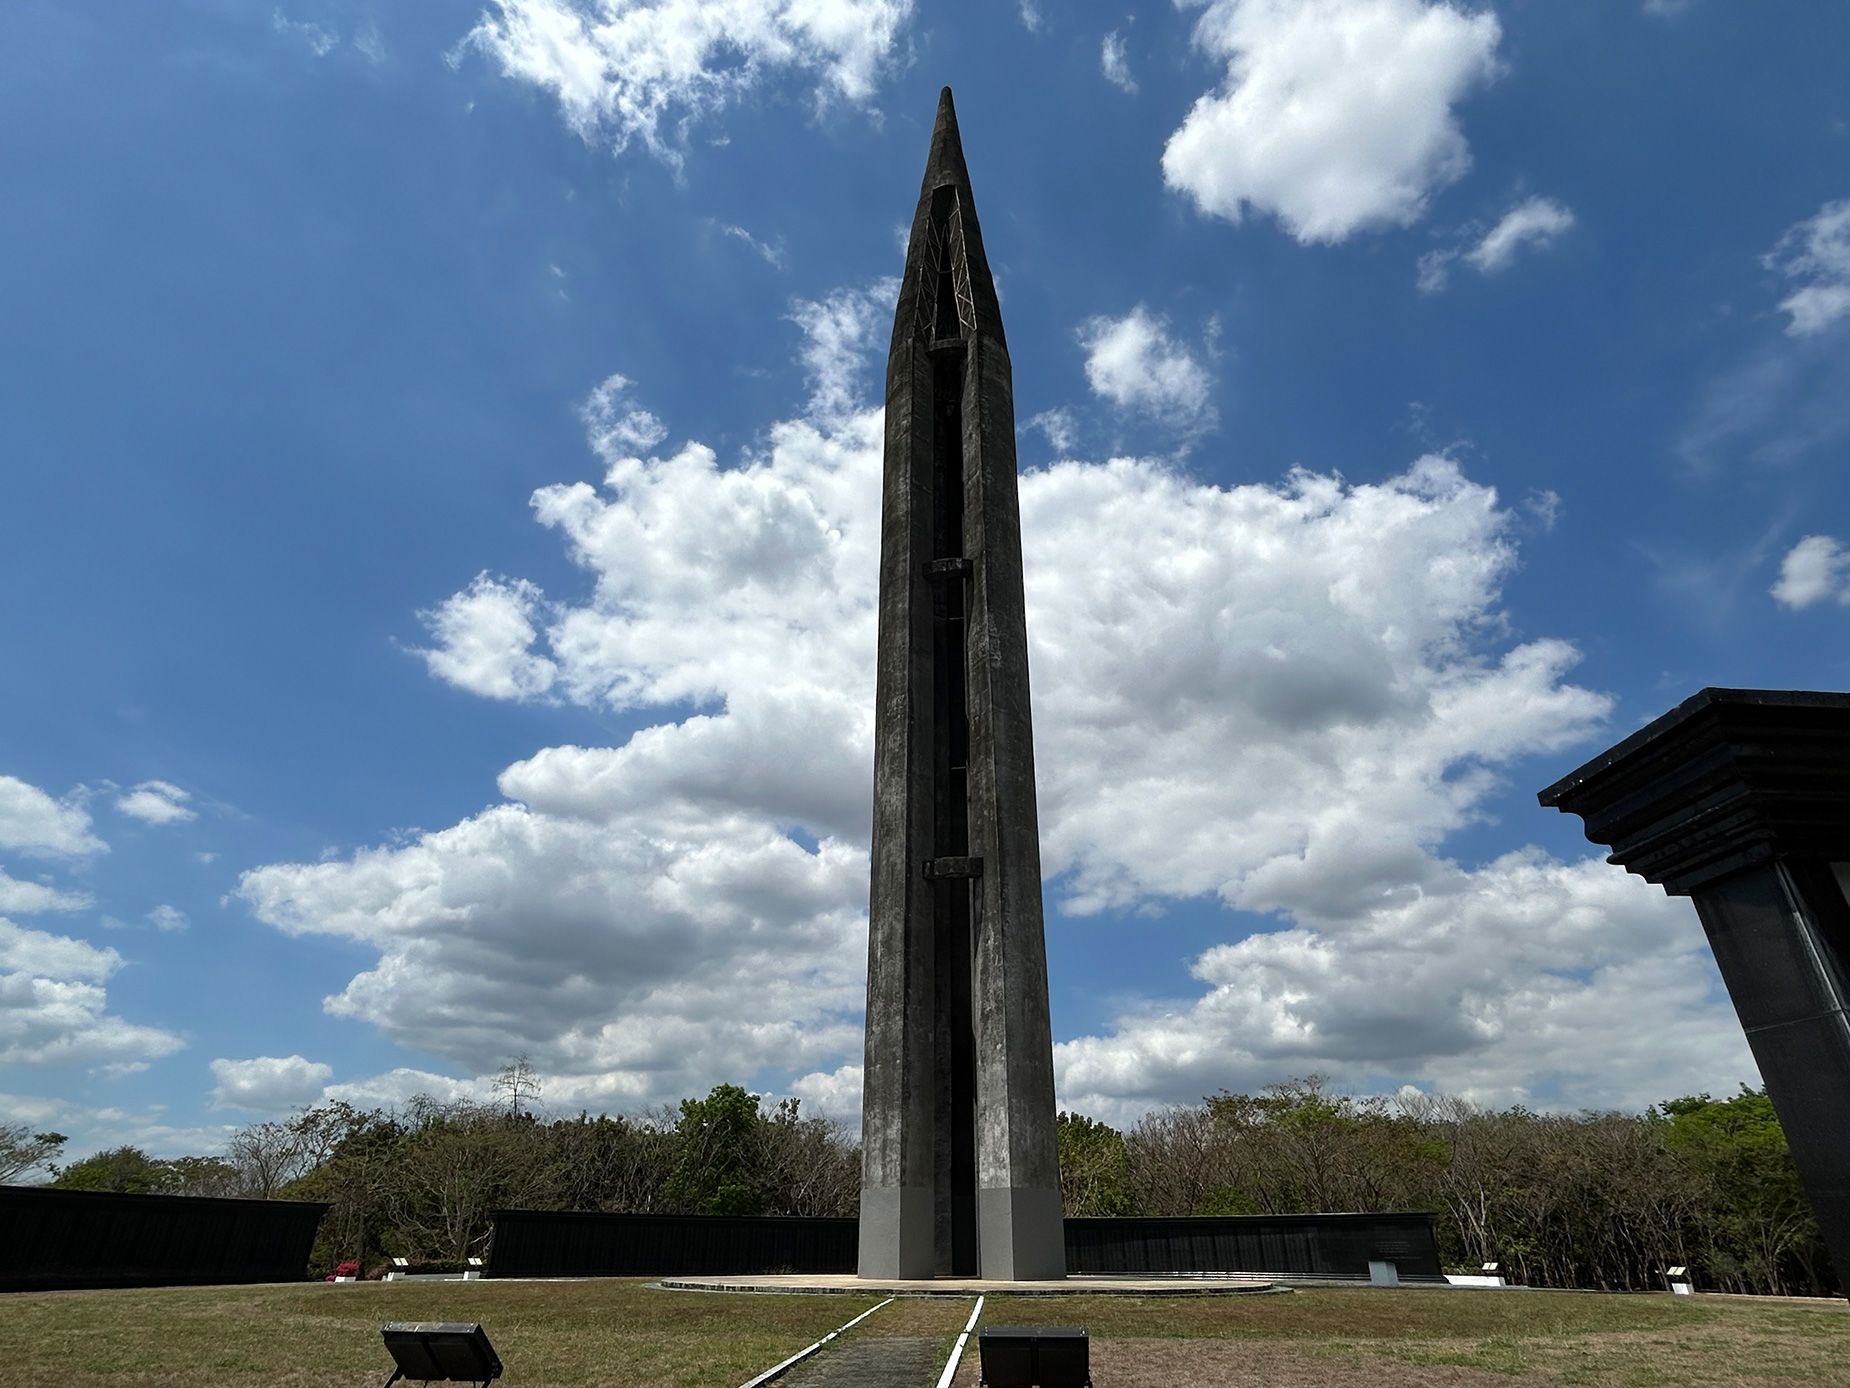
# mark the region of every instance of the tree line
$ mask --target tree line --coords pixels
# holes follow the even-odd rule
[[[1453,1097],[1407,1094],[1392,1100],[1337,1095],[1314,1077],[1270,1087],[1256,1095],[1220,1093],[1196,1105],[1157,1110],[1124,1133],[1077,1115],[1060,1115],[1062,1186],[1068,1214],[1274,1214],[1353,1210],[1433,1212],[1442,1261],[1450,1271],[1474,1272],[1492,1260],[1520,1285],[1614,1289],[1663,1289],[1666,1267],[1688,1265],[1708,1289],[1758,1293],[1830,1294],[1838,1283],[1770,1101],[1762,1089],[1719,1100],[1705,1094],[1672,1100],[1639,1115],[1610,1112],[1540,1113],[1519,1107],[1496,1112]]]
[[[1469,1272],[1492,1260],[1519,1284],[1617,1289],[1662,1288],[1665,1267],[1688,1264],[1705,1287],[1740,1292],[1829,1294],[1839,1286],[1765,1091],[1674,1099],[1641,1114],[1486,1109],[1456,1098],[1408,1093],[1394,1099],[1341,1096],[1313,1077],[1154,1111],[1124,1131],[1076,1113],[1058,1116],[1062,1193],[1068,1215],[1210,1215],[1361,1211],[1430,1211],[1447,1268]],[[127,1146],[58,1166],[62,1137],[0,1123],[0,1182],[49,1170],[53,1187],[328,1201],[313,1260],[318,1272],[350,1260],[376,1272],[397,1256],[416,1266],[455,1267],[485,1252],[495,1208],[624,1212],[853,1216],[859,1204],[859,1135],[800,1111],[796,1099],[768,1105],[734,1084],[642,1115],[547,1117],[531,1069],[519,1061],[502,1072],[493,1102],[418,1097],[397,1110],[330,1102],[238,1131],[221,1155],[158,1160]]]

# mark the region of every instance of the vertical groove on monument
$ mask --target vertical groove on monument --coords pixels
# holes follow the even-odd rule
[[[866,1277],[969,1275],[1013,1279],[1063,1276],[1064,1265],[1028,677],[1010,364],[948,88],[942,94],[899,298],[887,379],[878,652],[860,1271]]]

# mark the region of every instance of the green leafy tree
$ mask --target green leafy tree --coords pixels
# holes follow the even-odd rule
[[[1739,1094],[1721,1101],[1700,1093],[1661,1104],[1655,1116],[1663,1129],[1663,1142],[1713,1185],[1715,1199],[1701,1223],[1707,1268],[1720,1285],[1775,1290],[1814,1290],[1830,1284],[1830,1266],[1811,1205],[1804,1191],[1781,1125],[1765,1090],[1742,1087]]]
[[[682,1101],[674,1132],[674,1162],[665,1193],[672,1206],[694,1212],[716,1214],[760,1214],[765,1210],[760,1153],[759,1129],[762,1122],[758,1096],[732,1084],[716,1086],[705,1099]]]
[[[119,1193],[225,1197],[240,1195],[244,1189],[241,1174],[235,1165],[219,1157],[197,1156],[157,1159],[130,1145],[103,1151],[64,1167],[52,1184],[55,1188]]]
[[[177,1193],[181,1178],[170,1164],[153,1159],[137,1147],[126,1145],[99,1152],[62,1168],[52,1185],[59,1189],[139,1194],[166,1194]]]

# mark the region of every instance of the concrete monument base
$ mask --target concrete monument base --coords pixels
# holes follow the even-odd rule
[[[742,1293],[959,1297],[998,1295],[1019,1296],[1078,1296],[1123,1295],[1175,1297],[1217,1296],[1289,1291],[1270,1278],[1243,1274],[1150,1278],[1080,1275],[1043,1280],[975,1278],[881,1279],[849,1274],[831,1275],[762,1275],[662,1278],[657,1285],[668,1290]]]
[[[865,1277],[887,1279],[919,1279],[932,1277],[935,1269],[935,1215],[934,1192],[930,1187],[864,1187],[861,1195],[859,1235],[859,1266]]]
[[[981,1274],[984,1279],[1043,1281],[1063,1277],[1067,1271],[1061,1191],[1036,1187],[978,1188],[977,1205]]]

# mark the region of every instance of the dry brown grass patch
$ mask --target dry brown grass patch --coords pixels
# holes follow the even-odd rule
[[[1265,1385],[1270,1388],[1479,1388],[1485,1385],[1614,1385],[1631,1388],[1792,1388],[1799,1384],[1850,1387],[1850,1307],[1843,1304],[1533,1292],[1495,1293],[1305,1289],[1288,1296],[1159,1302],[1086,1297],[1052,1304],[999,1298],[986,1307],[983,1325],[1081,1323],[1092,1333],[1094,1375],[1101,1388],[1183,1388],[1187,1385]],[[975,1348],[956,1379],[961,1388],[975,1388]]]

